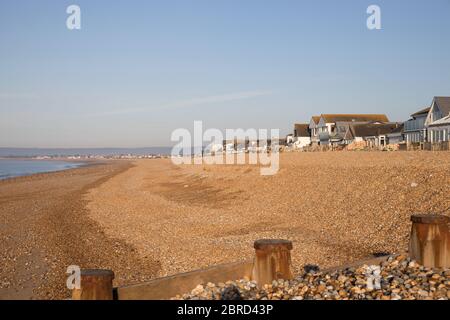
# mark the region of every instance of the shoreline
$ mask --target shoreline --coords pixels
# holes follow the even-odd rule
[[[0,216],[3,222],[0,226],[0,256],[0,300],[9,299],[15,300],[20,299],[67,299],[71,292],[65,287],[67,266],[77,265],[83,268],[111,268],[119,271],[116,282],[121,284],[131,281],[135,277],[137,282],[155,276],[152,272],[158,268],[157,262],[137,256],[134,248],[124,241],[107,236],[96,222],[89,218],[85,208],[84,194],[89,190],[98,186],[133,166],[131,161],[111,161],[100,164],[50,173],[44,173],[0,181]],[[145,268],[149,270],[146,275],[140,274]]]
[[[44,171],[32,173],[28,173],[12,176],[10,176],[3,178],[0,177],[0,183],[4,181],[9,181],[13,179],[25,178],[34,176],[38,175],[42,175],[56,173],[65,171],[74,170],[91,166],[100,165],[107,162],[104,160],[81,160],[57,159],[41,159],[19,158],[4,158],[0,157],[0,160],[11,160],[37,162],[41,162],[43,161],[48,162],[55,161],[61,162],[65,162],[69,164],[77,164],[76,166],[68,168],[64,168],[51,171]]]

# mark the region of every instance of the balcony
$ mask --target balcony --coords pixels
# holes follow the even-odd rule
[[[422,118],[418,119],[412,119],[405,122],[404,130],[405,132],[410,131],[414,131],[423,130],[425,127],[425,118]]]

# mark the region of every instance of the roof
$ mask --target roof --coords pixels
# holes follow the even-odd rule
[[[309,124],[296,124],[294,125],[295,135],[297,137],[310,137],[309,128]]]
[[[351,126],[350,128],[352,131],[352,135],[355,137],[359,137],[378,136],[378,135],[391,133],[395,130],[399,128],[399,124],[397,123],[379,124],[375,124],[371,123],[373,124],[360,124]]]
[[[438,106],[441,111],[442,111],[444,116],[446,116],[450,114],[450,97],[434,97],[434,101]]]
[[[318,124],[320,120],[320,116],[312,116],[312,121],[314,121],[314,123]]]
[[[404,129],[404,123],[402,123],[400,124],[389,133],[402,133]]]
[[[346,132],[344,136],[343,137],[344,140],[353,140],[355,138],[353,134],[353,129],[352,131],[351,127],[349,127]]]
[[[411,115],[411,117],[420,116],[418,115],[428,114],[430,109],[432,108],[430,107],[428,107],[423,109],[419,111],[418,111]]]
[[[390,132],[386,134],[402,134],[404,130],[404,123],[402,123],[399,125]]]
[[[326,123],[345,122],[365,121],[369,122],[370,121],[389,122],[389,120],[387,116],[383,114],[322,114],[321,116],[325,121]]]

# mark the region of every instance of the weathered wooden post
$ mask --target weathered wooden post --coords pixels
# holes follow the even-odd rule
[[[414,215],[411,217],[412,227],[410,238],[409,251],[410,257],[426,267],[435,268],[450,268],[450,228],[449,230],[450,217],[432,214],[429,215]]]
[[[293,247],[291,241],[285,240],[264,239],[255,241],[254,245],[255,251],[255,256],[252,274],[252,280],[255,280],[259,286],[263,286],[265,284],[271,284],[273,280],[283,279],[288,280],[293,278],[293,275],[291,271],[291,257],[290,252]]]
[[[81,270],[81,278],[80,285],[81,285],[79,289],[74,289],[72,293],[72,300],[113,300],[113,286],[114,272],[110,270],[93,269],[87,270]]]

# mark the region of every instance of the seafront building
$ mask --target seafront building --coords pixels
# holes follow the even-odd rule
[[[427,129],[425,126],[425,122],[429,113],[430,107],[427,107],[412,114],[411,119],[407,120],[404,124],[404,131],[405,141],[408,143],[418,143],[427,141]]]
[[[402,123],[390,122],[387,116],[383,114],[324,114],[312,116],[309,124],[294,124],[294,134],[289,135],[288,142],[300,148],[311,147],[332,148],[330,149],[349,147],[355,144],[365,148],[374,148],[383,149],[390,146],[404,146],[403,149],[408,149],[410,145],[419,145],[420,149],[435,150],[431,144],[450,143],[450,97],[434,97],[430,107],[423,108],[412,114],[410,119]],[[439,147],[438,150],[450,149],[450,145],[446,147]]]
[[[310,125],[306,123],[302,124],[295,124],[294,127],[294,133],[292,136],[292,142],[295,148],[299,149],[310,145],[312,140],[312,134],[310,131],[309,127]]]
[[[347,144],[355,142],[364,142],[368,148],[383,148],[390,144],[388,137],[388,135],[394,135],[391,137],[395,137],[395,134],[400,134],[400,140],[401,138],[401,129],[404,125],[400,123],[384,123],[378,122],[376,123],[372,123],[349,125],[345,136],[345,140]]]
[[[370,137],[377,137],[377,139],[372,139],[374,145],[386,145],[386,137],[382,137],[378,139],[379,134],[386,134],[397,128],[400,124],[396,123],[391,123],[386,115],[382,114],[323,114],[321,115],[312,117],[308,128],[310,135],[310,146],[328,146],[332,147],[349,145],[354,142],[360,142]]]
[[[309,127],[311,143],[312,146],[316,146],[319,145],[319,141],[320,141],[319,137],[319,133],[318,126],[320,120],[320,116],[312,116],[311,120],[310,121]]]
[[[427,142],[433,143],[437,143],[450,141],[449,121],[450,111],[450,97],[434,97],[429,111],[425,123],[428,133]]]
[[[425,108],[411,115],[411,119],[405,122],[405,139],[407,144],[415,144],[438,143],[450,141],[450,130],[449,126],[450,106],[450,97],[434,97],[430,107]]]

